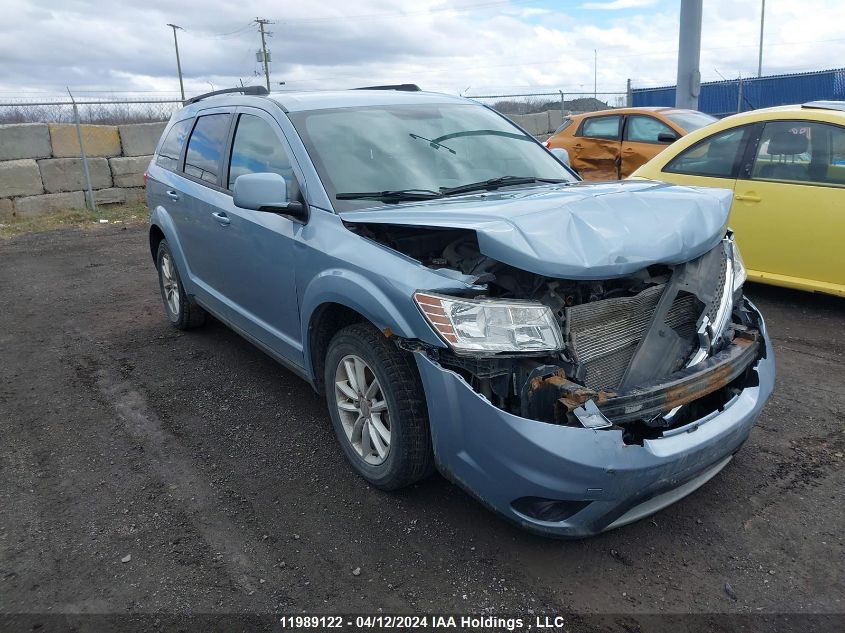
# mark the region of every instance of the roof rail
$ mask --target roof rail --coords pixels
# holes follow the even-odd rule
[[[805,103],[800,106],[805,109],[815,109],[834,110],[845,111],[845,101],[822,100]]]
[[[386,90],[405,91],[412,92],[421,91],[421,88],[415,84],[406,83],[404,84],[384,85],[370,86],[354,88],[354,90]]]
[[[245,95],[250,95],[261,96],[268,95],[269,91],[263,86],[245,86],[218,90],[202,94],[191,98],[185,101],[184,105],[189,105],[209,97],[224,94],[237,93],[241,93]]]

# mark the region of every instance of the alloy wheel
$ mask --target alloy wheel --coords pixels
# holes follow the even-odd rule
[[[178,317],[180,312],[180,295],[178,278],[169,252],[164,252],[161,257],[161,271],[162,285],[166,302],[170,310],[174,317]]]
[[[338,413],[347,438],[355,450],[369,465],[381,465],[387,458],[389,452],[391,435],[389,410],[380,383],[372,370],[363,359],[356,355],[347,355],[341,360],[336,369],[335,380],[335,394]]]

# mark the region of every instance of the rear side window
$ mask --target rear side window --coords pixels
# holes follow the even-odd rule
[[[612,115],[614,116],[591,117],[584,120],[579,136],[595,138],[615,140],[619,138],[621,116]]]
[[[751,175],[752,179],[824,185],[845,186],[845,128],[825,123],[810,121],[791,120],[787,121],[771,121],[766,123],[758,147]]]
[[[684,151],[669,162],[663,171],[667,172],[708,177],[718,177],[735,179],[738,173],[742,150],[745,146],[746,137],[750,130],[749,126],[743,126],[725,131],[702,140]]]
[[[177,122],[173,125],[167,135],[160,149],[156,160],[156,164],[166,169],[173,171],[178,170],[179,164],[179,160],[184,142],[187,135],[193,122],[193,118]]]
[[[255,173],[275,173],[285,177],[290,199],[294,199],[296,186],[289,158],[275,131],[265,120],[253,115],[243,114],[239,119],[235,133],[232,150],[228,178],[228,189],[232,190],[236,178],[241,175]]]
[[[186,154],[184,170],[185,174],[213,184],[217,184],[220,166],[220,160],[228,135],[230,118],[230,114],[214,114],[199,117],[189,140]]]

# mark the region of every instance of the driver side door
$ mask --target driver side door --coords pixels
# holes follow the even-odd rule
[[[274,212],[244,209],[234,206],[232,191],[237,176],[252,173],[277,173],[286,179],[289,200],[304,196],[300,185],[304,180],[280,127],[271,114],[257,108],[241,107],[236,110],[233,130],[224,161],[222,184],[226,192],[219,213],[225,220],[218,225],[217,247],[218,267],[218,288],[223,298],[226,315],[233,325],[277,354],[301,367],[303,362],[300,320],[295,280],[297,255],[300,249],[299,237],[304,225],[300,222]]]

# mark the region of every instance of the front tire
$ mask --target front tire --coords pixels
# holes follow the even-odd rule
[[[357,473],[376,487],[387,491],[407,486],[431,474],[434,469],[427,409],[423,389],[412,357],[399,349],[369,324],[358,323],[347,327],[338,332],[330,342],[326,358],[324,381],[327,401],[336,435],[347,458]]]
[[[156,260],[161,294],[167,316],[171,324],[178,329],[186,330],[201,326],[205,323],[206,314],[203,309],[189,300],[186,294],[171,251],[166,240],[162,240],[158,247]]]

